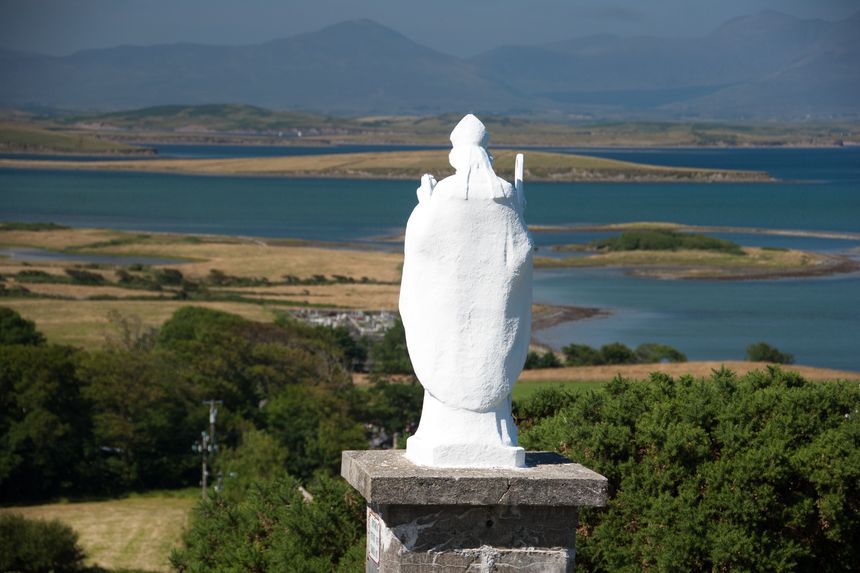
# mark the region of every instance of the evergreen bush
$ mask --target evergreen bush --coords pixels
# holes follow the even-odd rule
[[[85,554],[78,542],[78,535],[72,528],[56,520],[48,521],[29,519],[17,514],[0,514],[0,571],[23,573],[62,573],[82,571]]]
[[[860,447],[860,390],[856,382],[810,382],[795,374],[773,367],[739,378],[727,370],[716,371],[709,379],[673,378],[655,373],[650,380],[635,382],[617,378],[600,391],[565,396],[569,404],[560,410],[545,407],[543,395],[536,406],[527,403],[519,411],[536,415],[524,424],[520,444],[528,449],[553,449],[609,478],[610,501],[605,509],[582,510],[577,538],[577,571],[584,572],[685,571],[815,571],[823,573],[854,570],[860,556]],[[551,415],[537,418],[542,409]]]

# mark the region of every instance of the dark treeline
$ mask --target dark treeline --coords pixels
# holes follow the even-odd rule
[[[619,342],[615,342],[596,348],[587,345],[572,343],[562,348],[564,362],[552,351],[541,353],[534,351],[528,353],[524,369],[559,368],[563,366],[587,366],[664,363],[664,362],[679,363],[688,361],[686,355],[671,346],[658,343],[643,343],[633,349]],[[774,364],[791,364],[795,361],[793,355],[781,351],[763,341],[748,346],[746,350],[746,360],[757,362],[768,362]]]
[[[563,363],[554,352],[548,351],[542,354],[534,351],[529,351],[525,364],[525,369],[548,368],[556,368],[564,366],[586,366],[632,364],[647,364],[663,362],[686,362],[687,358],[683,353],[668,345],[656,343],[643,343],[634,350],[619,342],[604,345],[598,349],[585,345],[572,343],[562,348],[564,359]]]
[[[113,315],[113,332],[103,349],[89,351],[49,344],[33,325],[9,309],[0,308],[0,502],[5,503],[49,499],[58,496],[113,495],[127,491],[194,486],[200,481],[200,458],[190,448],[208,426],[208,409],[203,400],[222,400],[216,428],[220,449],[215,462],[226,484],[251,478],[250,473],[282,471],[305,482],[318,472],[335,473],[339,468],[341,450],[367,448],[369,438],[401,433],[417,422],[423,394],[418,384],[390,384],[380,377],[366,389],[353,386],[350,369],[362,366],[369,355],[376,373],[410,371],[412,367],[396,353],[399,340],[396,332],[375,344],[357,340],[341,329],[313,327],[285,317],[274,323],[260,323],[201,307],[180,308],[158,331],[141,328],[139,321]]]

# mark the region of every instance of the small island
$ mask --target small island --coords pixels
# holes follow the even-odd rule
[[[848,257],[790,249],[767,247],[745,247],[731,241],[665,227],[645,225],[629,227],[619,235],[585,244],[560,245],[552,249],[557,252],[580,252],[580,256],[535,257],[536,268],[611,267],[626,268],[632,275],[662,279],[744,280],[819,276],[860,270],[860,264]]]

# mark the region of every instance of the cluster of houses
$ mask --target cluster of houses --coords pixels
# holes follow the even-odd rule
[[[384,335],[385,331],[394,325],[397,315],[393,311],[333,310],[307,309],[299,309],[291,312],[295,317],[308,323],[315,325],[331,327],[347,327],[352,334],[358,337],[380,338]]]

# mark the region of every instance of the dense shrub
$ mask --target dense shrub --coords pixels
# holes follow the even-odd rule
[[[185,547],[171,555],[172,566],[180,573],[219,571],[299,571],[304,572],[361,571],[364,567],[364,530],[365,504],[360,495],[342,480],[321,475],[307,486],[313,499],[305,499],[295,479],[285,476],[271,482],[261,482],[254,486],[249,495],[239,500],[224,498],[201,501],[192,516],[190,527],[185,536]]]
[[[204,427],[203,409],[199,406],[201,398],[188,380],[177,374],[181,366],[174,356],[161,352],[137,352],[117,349],[90,353],[81,357],[77,375],[85,382],[82,392],[92,409],[92,422],[95,446],[103,453],[100,459],[101,478],[107,491],[118,492],[133,489],[163,488],[191,482],[195,473],[195,461],[189,454],[190,445],[199,437],[199,428]]]
[[[23,318],[15,310],[5,307],[0,307],[0,345],[38,345],[43,344],[45,340],[43,335],[37,331],[34,322]]]
[[[266,428],[288,451],[286,466],[290,474],[306,480],[317,470],[322,468],[334,473],[339,471],[342,450],[366,449],[367,445],[362,425],[350,415],[349,404],[344,398],[324,388],[295,385],[291,385],[284,388],[267,403],[264,410]]]
[[[78,535],[72,528],[56,520],[52,521],[32,520],[16,514],[0,514],[0,572],[43,573],[47,572],[62,573],[79,571],[83,569],[84,553],[78,542]]]
[[[633,364],[637,363],[637,355],[628,347],[621,343],[618,342],[605,345],[600,348],[601,363],[613,365],[620,364]]]
[[[747,347],[746,352],[747,361],[764,362],[768,362],[778,364],[791,364],[795,361],[793,355],[788,353],[784,353],[764,342],[758,342]]]
[[[410,429],[414,430],[419,420],[423,403],[424,391],[423,387],[416,382],[408,383],[391,383],[383,379],[374,382],[367,390],[362,410],[361,420],[384,429],[390,433],[402,433]]]
[[[154,275],[155,282],[160,285],[171,286],[178,286],[183,284],[184,281],[184,277],[180,270],[169,268],[162,269],[159,269]]]
[[[670,346],[664,344],[652,343],[645,343],[638,346],[635,351],[637,362],[642,363],[655,363],[666,362],[679,363],[687,361],[687,357],[682,353]]]
[[[215,471],[223,477],[223,488],[220,494],[234,500],[243,499],[253,488],[255,483],[272,481],[285,473],[289,451],[276,438],[261,430],[251,429],[243,434],[241,441],[235,448],[223,448],[215,458]]]
[[[513,416],[519,430],[522,431],[531,427],[542,419],[550,417],[567,407],[574,401],[574,394],[558,386],[553,386],[540,389],[527,399],[513,401],[512,410]]]
[[[398,318],[393,326],[386,331],[382,340],[370,347],[370,356],[372,363],[371,371],[380,374],[414,374],[414,372],[407,348],[405,331],[402,321]]]
[[[566,361],[566,365],[571,366],[579,366],[598,365],[603,363],[602,358],[599,352],[590,346],[573,343],[562,348]]]
[[[528,352],[524,366],[524,369],[553,368],[557,368],[563,365],[554,352],[550,351],[540,354],[537,352],[531,351]]]
[[[72,268],[68,268],[64,271],[72,280],[75,283],[87,285],[100,285],[106,282],[104,277],[100,274],[85,270]]]
[[[521,434],[521,444],[530,449],[554,449],[608,477],[611,498],[606,509],[582,511],[577,541],[578,571],[849,571],[857,565],[860,551],[860,447],[860,389],[855,382],[812,382],[773,367],[740,378],[722,369],[706,380],[653,375],[650,381],[634,382],[616,379],[601,391],[568,396],[569,405],[556,415],[538,420]]]
[[[90,408],[82,394],[82,383],[76,372],[76,353],[73,349],[51,345],[30,346],[10,345],[0,347],[0,501],[20,499],[33,499],[63,493],[79,485],[86,487],[88,482],[85,477],[91,450],[87,445],[91,439]]]
[[[692,233],[683,233],[667,229],[632,229],[624,232],[618,236],[592,242],[591,245],[597,249],[613,251],[650,250],[704,250],[721,252],[739,255],[745,254],[739,244],[730,241]]]
[[[686,356],[671,346],[654,343],[643,343],[634,351],[622,343],[616,342],[602,346],[599,350],[589,346],[574,343],[562,348],[568,366],[618,365],[619,364],[642,364],[664,362],[683,362],[687,360]]]

